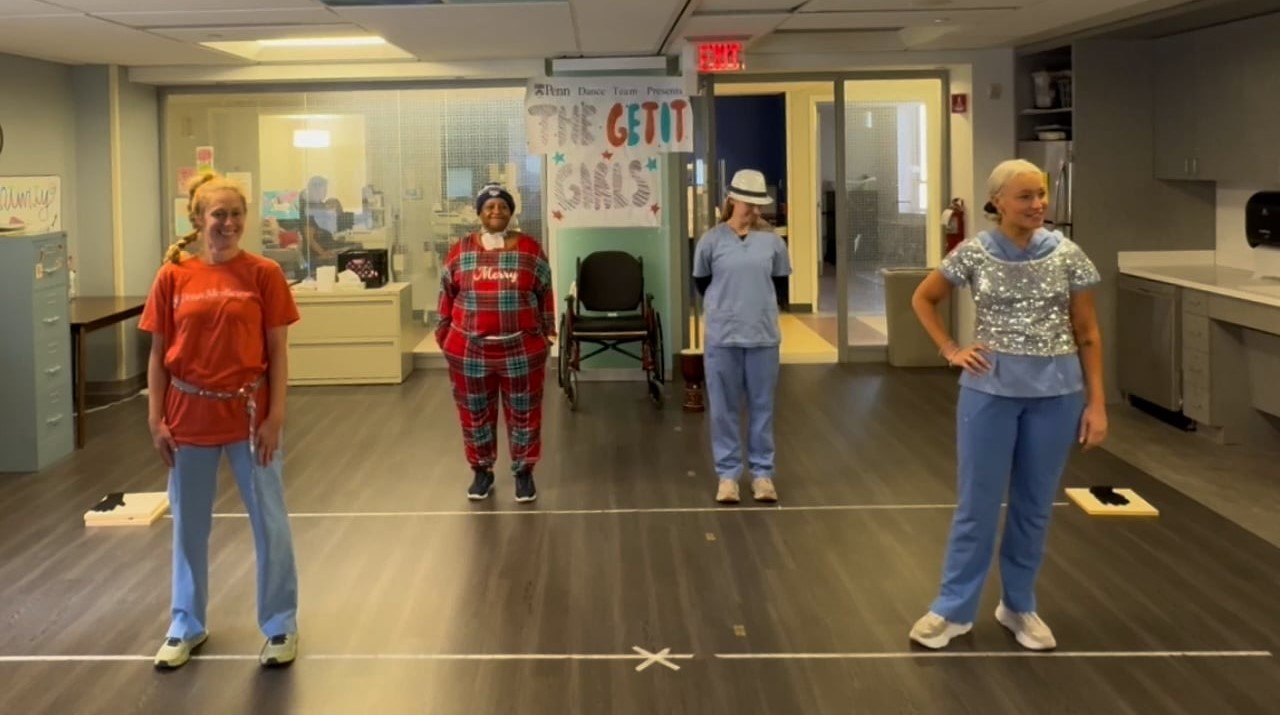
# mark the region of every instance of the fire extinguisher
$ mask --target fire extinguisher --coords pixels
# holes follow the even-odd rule
[[[965,208],[963,200],[956,197],[942,215],[942,221],[946,247],[946,252],[949,253],[965,239]]]

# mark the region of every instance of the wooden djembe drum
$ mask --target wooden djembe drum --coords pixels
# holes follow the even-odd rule
[[[685,388],[684,410],[690,412],[701,412],[705,410],[703,386],[705,378],[704,374],[703,353],[701,349],[683,349],[680,355],[680,363],[681,373]]]

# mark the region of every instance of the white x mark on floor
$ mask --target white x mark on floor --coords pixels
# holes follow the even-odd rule
[[[636,672],[641,672],[648,668],[656,663],[667,667],[674,671],[679,671],[680,667],[668,659],[670,657],[676,657],[684,659],[692,658],[692,655],[683,656],[672,656],[670,648],[664,648],[655,654],[637,646],[633,646],[633,650],[641,657],[646,658],[643,662],[636,667]]]

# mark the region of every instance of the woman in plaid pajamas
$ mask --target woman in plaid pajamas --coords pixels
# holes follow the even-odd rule
[[[537,495],[532,471],[540,455],[541,406],[548,349],[555,336],[555,306],[549,262],[536,239],[507,229],[516,206],[511,194],[498,185],[486,185],[476,197],[476,210],[481,222],[481,230],[466,236],[453,246],[443,267],[436,339],[449,364],[454,396],[461,422],[467,459],[475,475],[467,494],[471,500],[487,499],[494,485],[497,409],[501,394],[518,502],[533,502]]]

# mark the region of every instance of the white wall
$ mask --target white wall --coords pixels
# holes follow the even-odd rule
[[[997,164],[1014,156],[1016,149],[1016,120],[1014,96],[1014,56],[1011,49],[972,52],[971,64],[949,66],[952,94],[964,93],[969,95],[969,112],[962,114],[951,113],[951,196],[963,199],[967,210],[966,233],[970,236],[989,225],[981,214],[988,174]],[[975,315],[971,295],[966,291],[957,294],[955,306],[955,331],[957,341],[963,344],[973,341]]]
[[[0,176],[55,175],[61,177],[61,207],[62,227],[67,233],[71,253],[75,254],[78,237],[75,213],[77,194],[75,180],[77,167],[75,105],[70,67],[0,53],[0,99],[0,123],[4,127],[5,147],[0,156]]]
[[[1247,244],[1245,233],[1245,208],[1248,198],[1260,189],[1218,184],[1216,204],[1216,248],[1215,256],[1217,264],[1237,268],[1254,270],[1254,249]]]

